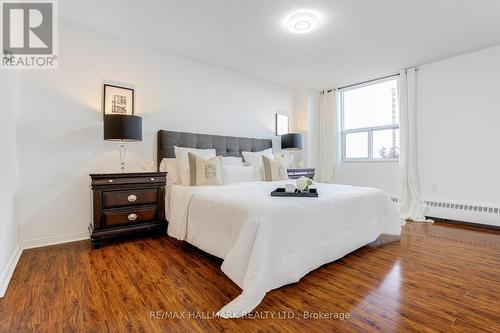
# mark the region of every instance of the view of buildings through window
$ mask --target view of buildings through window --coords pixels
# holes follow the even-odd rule
[[[397,77],[374,82],[370,84],[341,90],[342,135],[343,160],[383,160],[399,158],[399,107],[398,102]]]

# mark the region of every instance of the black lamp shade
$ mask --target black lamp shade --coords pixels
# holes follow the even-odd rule
[[[302,149],[302,134],[298,133],[289,133],[281,136],[281,143],[282,149],[291,150],[298,150]]]
[[[104,140],[121,141],[142,141],[142,118],[138,116],[122,115],[104,115]]]

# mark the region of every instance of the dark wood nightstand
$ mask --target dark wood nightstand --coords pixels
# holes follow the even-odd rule
[[[288,168],[287,170],[289,179],[297,179],[303,176],[308,178],[313,179],[315,174],[315,168]]]
[[[103,240],[134,234],[148,230],[159,231],[164,231],[167,225],[165,218],[165,195],[166,173],[154,172],[150,173],[128,173],[106,174],[90,174],[93,206],[93,219],[89,227],[92,246],[99,247]]]

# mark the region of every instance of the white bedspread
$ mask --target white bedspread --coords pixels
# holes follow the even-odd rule
[[[254,182],[221,186],[195,187],[169,186],[167,197],[167,217],[169,221],[168,234],[180,240],[184,240],[211,254],[224,259],[222,271],[244,291],[239,296],[220,310],[218,314],[226,318],[243,316],[253,310],[262,300],[268,291],[299,280],[304,275],[322,265],[333,261],[377,239],[381,233],[399,235],[401,231],[401,221],[394,205],[385,193],[378,189],[326,184],[316,184],[320,198],[291,198],[271,197],[269,192],[291,181],[274,182]]]

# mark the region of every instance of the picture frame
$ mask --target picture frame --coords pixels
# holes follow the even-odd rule
[[[282,113],[279,112],[275,113],[275,135],[278,136],[289,133],[289,117],[287,113]]]
[[[134,115],[134,89],[130,88],[124,87],[108,84],[103,84],[103,115]]]

